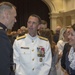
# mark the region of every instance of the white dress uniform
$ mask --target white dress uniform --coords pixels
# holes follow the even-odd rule
[[[18,37],[15,41],[13,45],[14,53],[13,57],[14,61],[15,64],[16,62],[16,66],[15,75],[48,75],[49,71],[51,67],[52,57],[51,50],[49,42],[46,38],[40,37],[37,35],[34,37],[32,37],[28,34],[23,35],[25,36]]]

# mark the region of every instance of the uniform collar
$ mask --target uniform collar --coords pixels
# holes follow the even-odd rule
[[[35,40],[37,38],[37,34],[35,37],[33,37],[28,34],[28,36],[31,40]]]
[[[1,27],[5,30],[7,30],[7,27],[3,24],[0,22],[0,27]]]

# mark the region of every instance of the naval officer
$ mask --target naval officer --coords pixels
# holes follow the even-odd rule
[[[34,14],[33,14],[29,16],[27,24],[28,32],[28,34],[26,34],[17,38],[14,43],[13,45],[14,53],[13,57],[14,59],[14,63],[16,63],[16,69],[15,74],[18,75],[48,75],[49,71],[51,67],[52,57],[50,44],[48,40],[48,39],[42,37],[37,35],[37,31],[38,27],[40,24],[41,20],[39,16]]]

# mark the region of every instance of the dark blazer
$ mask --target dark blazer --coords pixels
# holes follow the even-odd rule
[[[12,46],[7,35],[6,34],[5,30],[6,28],[1,22],[0,24],[0,75],[11,75],[12,70],[13,58],[13,51]],[[13,74],[14,74],[14,73],[13,72]]]
[[[66,43],[64,46],[63,54],[61,60],[61,65],[65,70],[66,68],[66,63],[65,65],[66,61],[66,54],[70,52],[69,51],[71,47],[69,44],[70,43]]]

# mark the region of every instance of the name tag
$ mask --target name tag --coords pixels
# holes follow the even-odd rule
[[[29,47],[21,47],[21,49],[29,49]]]

